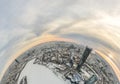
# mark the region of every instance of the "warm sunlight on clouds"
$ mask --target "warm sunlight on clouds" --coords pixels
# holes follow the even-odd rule
[[[106,53],[105,49],[106,50],[110,52],[105,56],[109,56],[115,64],[119,69],[120,72],[120,61],[119,57],[120,45],[120,0],[75,0],[28,0],[11,0],[7,1],[5,0],[1,0],[0,3],[0,34],[0,65],[1,63],[0,70],[0,74],[10,58],[11,57],[12,58],[11,63],[13,59],[21,53],[30,48],[33,46],[46,41],[59,40],[67,40],[64,38],[70,39],[89,46],[96,50],[101,51],[99,52]],[[23,49],[20,51],[18,50]],[[39,39],[44,39],[42,40]]]

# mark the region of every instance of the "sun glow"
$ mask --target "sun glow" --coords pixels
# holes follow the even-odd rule
[[[102,15],[102,17],[99,21],[104,25],[115,26],[116,27],[120,27],[120,16],[112,16],[108,15],[104,14],[106,15]]]
[[[120,82],[120,70],[118,68],[111,59],[99,51],[96,50],[96,52],[108,62],[114,71]]]

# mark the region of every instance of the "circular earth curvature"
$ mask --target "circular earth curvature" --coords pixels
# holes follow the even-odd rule
[[[29,61],[34,60],[33,63],[33,65],[39,65],[47,67],[50,70],[59,78],[66,82],[66,84],[119,84],[118,81],[118,80],[114,72],[108,63],[101,57],[96,53],[93,53],[91,48],[85,46],[70,42],[56,41],[52,41],[54,42],[49,42],[43,43],[39,45],[32,48],[24,53],[16,59],[15,60],[9,67],[5,74],[4,75],[1,81],[1,84],[29,84],[29,79],[28,81],[29,76],[27,76],[27,75],[21,78],[20,77],[21,73],[22,75],[22,71],[26,66],[26,65]],[[21,81],[18,81],[19,80]]]

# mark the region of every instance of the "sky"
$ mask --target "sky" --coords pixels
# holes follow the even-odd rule
[[[2,73],[2,71],[5,66],[12,56],[20,50],[25,46],[27,46],[27,44],[40,39],[42,40],[44,38],[49,39],[52,37],[45,37],[48,36],[59,37],[74,40],[81,43],[81,44],[90,46],[91,47],[95,50],[100,52],[108,57],[108,59],[112,60],[118,68],[120,73],[120,60],[119,56],[120,46],[120,0],[0,0],[0,73]]]

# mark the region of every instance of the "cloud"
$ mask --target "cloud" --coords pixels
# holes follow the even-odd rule
[[[12,50],[18,47],[16,46],[21,44],[26,42],[26,43],[35,38],[51,34],[52,35],[64,37],[82,41],[81,40],[81,37],[87,45],[93,43],[93,46],[90,46],[96,48],[96,49],[101,47],[96,45],[101,44],[108,48],[110,51],[114,50],[115,54],[115,60],[119,61],[120,63],[120,60],[116,58],[119,56],[120,45],[120,24],[119,26],[120,18],[120,8],[119,3],[120,5],[120,0],[91,0],[93,1],[87,0],[75,0],[77,1],[71,0],[28,0],[10,0],[12,1],[5,0],[1,0],[0,3],[0,12],[1,10],[0,17],[0,46],[0,52],[2,53],[0,56],[0,63],[4,63],[3,67],[7,60],[11,55],[10,53],[6,53],[7,51],[11,52],[15,50]],[[99,43],[95,43],[94,45],[94,41]],[[0,70],[2,70],[1,67]]]

